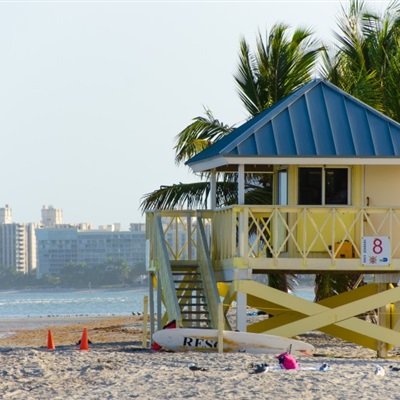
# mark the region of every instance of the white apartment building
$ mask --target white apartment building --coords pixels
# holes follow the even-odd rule
[[[12,223],[12,209],[6,204],[4,208],[0,208],[0,224]]]
[[[83,263],[90,267],[101,264],[111,259],[118,261],[122,260],[132,267],[138,263],[145,262],[145,250],[146,234],[144,230],[132,231],[123,231],[117,230],[112,226],[108,226],[107,230],[104,226],[98,230],[81,230],[76,227],[62,228],[41,228],[36,230],[38,253],[37,278],[40,278],[47,274],[54,275],[58,275],[63,268],[71,263],[79,264]]]
[[[48,205],[43,205],[41,212],[42,220],[41,219],[41,224],[45,227],[53,227],[57,225],[61,225],[63,222],[63,216],[62,209],[58,208],[57,209],[55,208],[51,205],[47,206]]]
[[[122,231],[119,223],[101,226],[98,230],[93,229],[93,225],[88,223],[70,224],[64,224],[62,220],[62,209],[57,209],[52,206],[43,206],[41,212],[42,218],[41,223],[12,223],[12,210],[7,204],[4,208],[0,208],[0,266],[10,267],[21,273],[29,273],[35,271],[39,278],[46,274],[56,274],[66,265],[71,262],[84,263],[91,265],[104,262],[109,258],[123,260],[132,266],[145,260],[145,224],[141,223],[131,224],[130,231]]]
[[[20,273],[28,273],[36,269],[36,242],[35,229],[38,224],[26,223],[12,223],[12,210],[7,204],[4,208],[0,208],[0,265],[10,268],[15,268],[16,271]]]

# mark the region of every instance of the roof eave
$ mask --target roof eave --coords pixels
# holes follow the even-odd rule
[[[400,157],[345,157],[331,156],[321,157],[317,156],[307,157],[301,157],[297,156],[289,157],[232,157],[220,156],[190,164],[189,167],[195,172],[202,172],[209,171],[214,169],[222,171],[225,170],[232,170],[232,166],[241,164],[254,166],[255,165],[261,166],[272,165],[319,165],[323,164],[334,165],[400,165]]]

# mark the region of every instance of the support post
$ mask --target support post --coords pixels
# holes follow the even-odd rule
[[[150,307],[150,346],[152,343],[152,338],[153,334],[155,331],[155,325],[154,304],[154,285],[153,280],[154,276],[152,272],[149,272],[148,277],[149,275],[149,297],[150,303],[149,301]]]
[[[188,251],[187,256],[188,260],[192,260],[192,222],[191,213],[189,212],[188,211],[186,220],[187,232],[187,247]]]
[[[378,311],[378,325],[386,328],[390,329],[390,305],[386,305],[379,308]],[[377,345],[377,356],[380,358],[388,358],[389,344],[378,340]],[[388,284],[382,283],[379,286],[379,292],[385,292],[388,288]]]
[[[214,169],[211,170],[210,179],[210,208],[211,210],[215,210],[216,208],[216,195],[217,191],[216,170]]]
[[[159,275],[158,271],[156,276],[157,278],[157,330],[160,330],[162,327],[162,293],[161,284],[159,276]]]
[[[238,167],[238,204],[241,205],[245,204],[245,168],[243,164],[240,164]]]
[[[143,316],[142,343],[142,348],[147,348],[147,334],[148,330],[147,326],[148,322],[148,309],[149,297],[146,295],[145,294],[143,301]]]
[[[378,292],[383,292],[389,289],[389,285],[393,282],[397,282],[399,278],[399,274],[376,274],[374,279],[377,284],[378,282]],[[378,325],[392,330],[391,305],[392,304],[388,304],[378,309]],[[388,352],[390,349],[390,345],[385,342],[377,341],[377,356],[381,358],[388,358]]]
[[[247,328],[247,319],[246,315],[247,301],[247,297],[246,293],[241,292],[237,292],[236,297],[236,302],[237,306],[236,313],[237,326],[236,327],[239,331],[246,332]],[[242,209],[239,213],[239,230],[238,234],[239,246],[239,257],[244,259],[246,250],[245,236],[245,229],[248,229],[245,225],[247,222],[244,217],[244,212]],[[245,168],[243,164],[238,165],[238,205],[244,205],[245,201]],[[247,275],[245,270],[236,270],[235,272],[237,276],[236,279],[246,279]]]
[[[222,354],[223,352],[223,338],[224,322],[223,307],[223,303],[221,302],[219,303],[218,304],[218,353]]]

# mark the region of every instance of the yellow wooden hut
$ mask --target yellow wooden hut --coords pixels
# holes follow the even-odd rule
[[[154,331],[154,315],[164,313],[164,319],[158,319],[157,330],[168,320],[176,320],[178,326],[216,327],[218,303],[223,302],[225,315],[233,304],[236,309],[237,330],[264,333],[290,337],[314,330],[318,330],[375,350],[383,357],[392,346],[400,346],[399,318],[400,290],[397,286],[400,270],[400,125],[326,81],[317,79],[305,85],[273,106],[245,123],[186,163],[195,172],[210,173],[211,204],[208,210],[147,211],[148,269],[151,276],[150,298],[151,326]],[[343,273],[368,274],[374,278],[370,284],[360,286],[356,283],[353,290],[315,303],[272,288],[253,279],[259,273],[323,274],[328,273]],[[245,205],[245,175],[254,172],[266,174],[273,189],[273,205]],[[218,175],[225,173],[237,174],[239,204],[217,209],[215,200]],[[274,316],[252,324],[247,324],[246,311],[249,306]],[[378,309],[378,323],[372,323],[357,316]]]

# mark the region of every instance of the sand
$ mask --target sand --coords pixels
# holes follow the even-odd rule
[[[153,352],[147,348],[142,349],[142,318],[137,316],[118,318],[57,321],[48,321],[33,329],[23,329],[30,321],[0,321],[3,334],[13,322],[12,334],[0,339],[0,399],[214,399],[326,399],[400,399],[400,372],[392,371],[389,366],[400,367],[399,349],[392,349],[389,359],[378,359],[375,352],[317,332],[297,337],[314,345],[316,349],[315,357],[296,357],[302,368],[317,367],[327,362],[332,370],[325,372],[306,370],[275,370],[260,374],[250,374],[249,363],[266,362],[274,366],[278,365],[275,355],[253,355],[241,353],[176,353],[165,351]],[[84,327],[88,329],[90,343],[88,351],[81,351],[76,343],[81,339]],[[192,373],[187,366],[191,362],[207,367],[207,371]],[[51,329],[56,349],[47,351],[47,329]],[[377,364],[385,368],[385,376],[380,378],[373,373]]]

